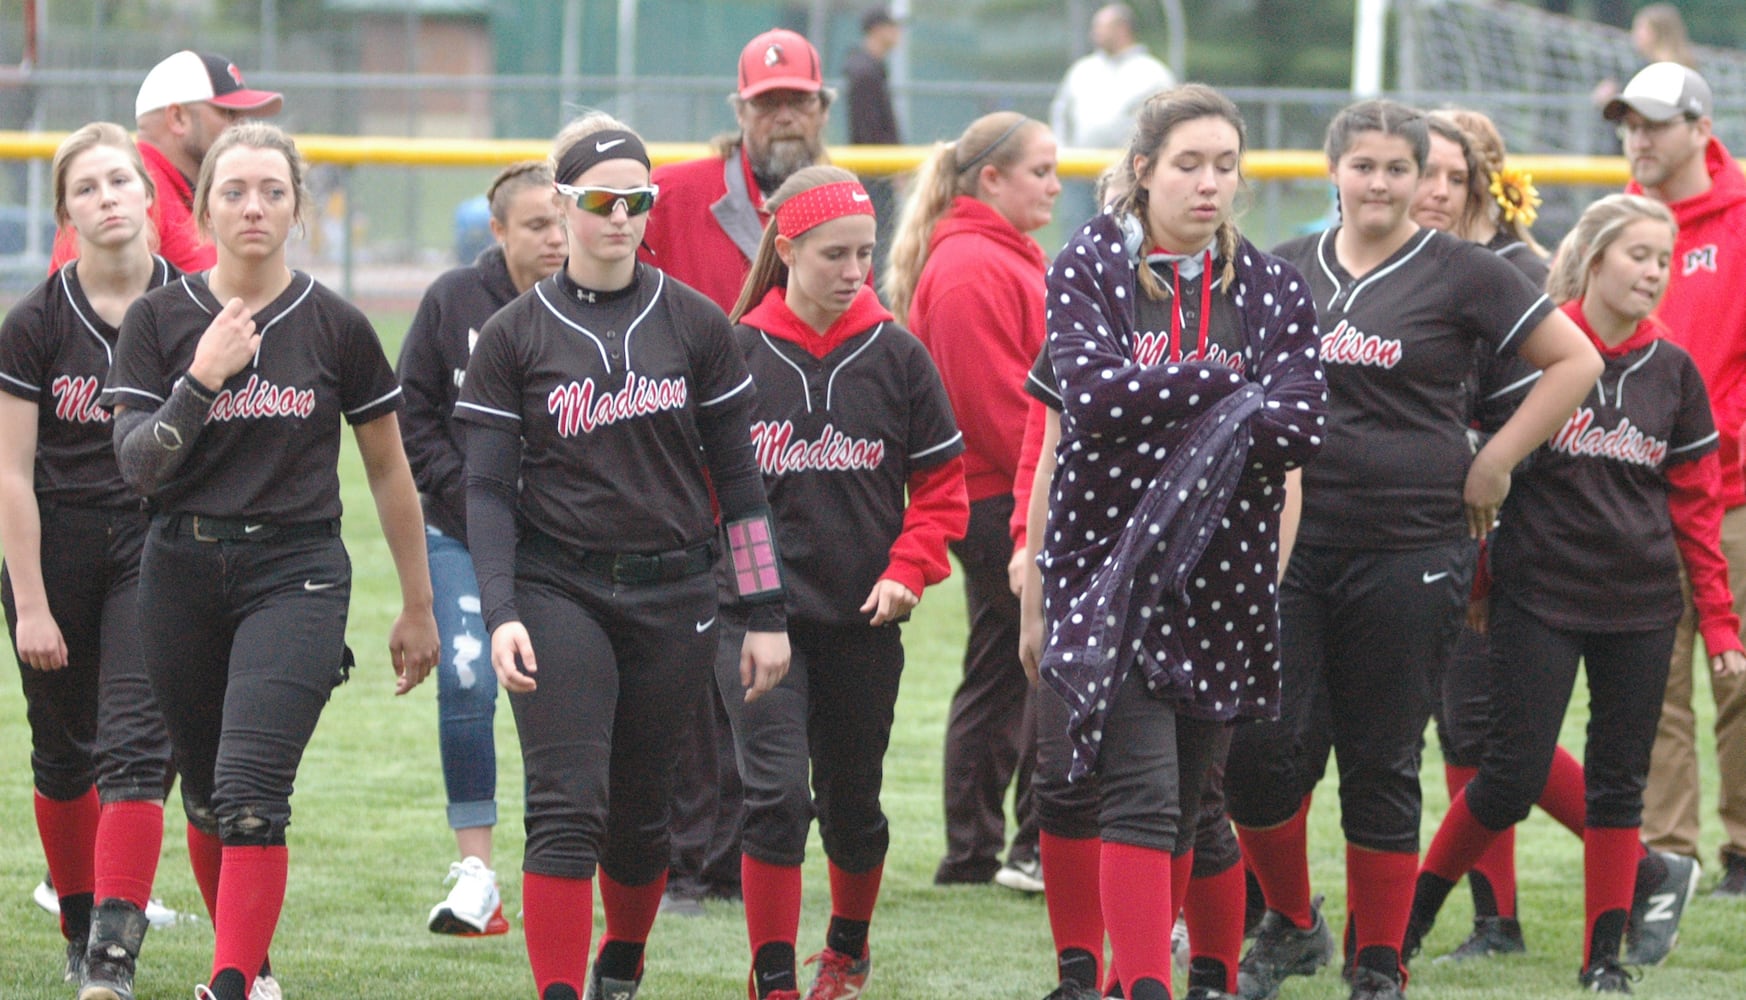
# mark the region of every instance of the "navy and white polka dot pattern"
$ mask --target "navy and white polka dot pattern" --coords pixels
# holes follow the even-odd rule
[[[1129,669],[1140,666],[1152,696],[1174,701],[1182,714],[1209,719],[1276,718],[1279,710],[1277,575],[1284,474],[1308,460],[1321,445],[1327,405],[1314,307],[1306,283],[1290,266],[1240,240],[1231,295],[1247,335],[1242,374],[1221,362],[1193,361],[1146,365],[1134,360],[1135,264],[1114,219],[1102,216],[1086,226],[1058,256],[1050,273],[1047,346],[1062,396],[1062,440],[1042,561],[1048,634],[1041,673],[1070,707],[1075,777],[1095,767],[1109,697]]]

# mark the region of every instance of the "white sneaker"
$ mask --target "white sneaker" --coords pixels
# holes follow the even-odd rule
[[[1008,861],[997,871],[993,878],[995,883],[1009,889],[1030,894],[1043,893],[1045,888],[1042,867],[1039,860],[1033,859],[1025,861]]]
[[[58,896],[46,877],[35,886],[32,897],[36,905],[50,914],[58,916],[60,912],[60,906]]]
[[[255,979],[249,995],[249,1000],[283,1000],[283,991],[276,978],[270,975],[261,975]]]
[[[1171,935],[1172,957],[1175,967],[1185,973],[1189,970],[1191,959],[1191,948],[1188,929],[1185,919],[1179,916],[1174,924]]]
[[[445,900],[432,909],[428,921],[429,930],[436,933],[470,937],[504,934],[508,932],[509,926],[502,913],[501,901],[495,874],[477,857],[471,856],[452,864],[445,884],[452,883],[453,887]]]
[[[177,911],[166,906],[157,898],[150,898],[145,908],[145,914],[151,926],[157,928],[163,928],[172,926],[182,917]]]

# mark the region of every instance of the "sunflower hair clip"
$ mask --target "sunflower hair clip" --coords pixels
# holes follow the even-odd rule
[[[1523,170],[1505,167],[1494,174],[1490,186],[1490,192],[1500,207],[1506,222],[1513,224],[1518,222],[1525,227],[1532,227],[1537,218],[1537,209],[1543,203],[1533,183],[1531,174]]]

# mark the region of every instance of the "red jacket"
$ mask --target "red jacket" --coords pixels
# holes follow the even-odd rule
[[[1029,402],[1022,385],[1043,344],[1046,259],[1040,246],[985,203],[960,195],[933,230],[929,252],[910,306],[907,324],[933,355],[966,443],[965,472],[970,502],[1012,493]]]
[[[186,274],[210,269],[216,262],[216,248],[202,239],[192,215],[193,194],[189,180],[150,143],[141,140],[136,143],[156,189],[156,195],[148,216],[158,235],[158,253]],[[57,230],[50,267],[51,272],[78,256],[75,231],[68,225]]]
[[[731,312],[747,276],[768,216],[763,211],[763,200],[737,148],[727,159],[715,157],[664,165],[653,171],[651,179],[660,189],[645,233],[643,259],[714,301],[725,312]]]
[[[1746,504],[1746,481],[1742,478],[1741,429],[1746,420],[1746,296],[1740,293],[1746,286],[1746,176],[1721,142],[1712,138],[1705,157],[1713,184],[1706,192],[1669,205],[1679,224],[1669,288],[1657,314],[1671,330],[1668,339],[1687,350],[1704,378],[1720,440],[1721,500],[1730,509]],[[1641,195],[1642,188],[1634,180],[1626,190]]]

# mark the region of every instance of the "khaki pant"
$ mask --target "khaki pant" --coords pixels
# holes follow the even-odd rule
[[[1707,660],[1696,668],[1693,661],[1696,621],[1688,590],[1685,614],[1679,625],[1644,800],[1643,839],[1654,848],[1697,858],[1700,829],[1700,789],[1695,739],[1695,715],[1692,707],[1694,669],[1707,669]],[[1720,678],[1710,676],[1716,707],[1715,729],[1719,778],[1719,811],[1725,832],[1724,853],[1746,857],[1746,679],[1739,677]],[[1746,619],[1746,506],[1728,510],[1722,524],[1721,547],[1729,564],[1735,612]]]

